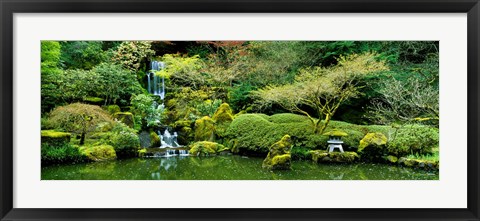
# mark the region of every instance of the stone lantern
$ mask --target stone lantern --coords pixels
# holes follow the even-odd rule
[[[328,152],[333,152],[335,148],[338,148],[343,154],[343,148],[342,146],[343,142],[341,139],[341,137],[347,136],[348,134],[340,130],[333,130],[322,134],[328,136],[329,136],[329,140],[327,141],[328,145],[327,150],[328,148]]]

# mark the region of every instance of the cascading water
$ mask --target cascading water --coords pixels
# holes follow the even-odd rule
[[[152,95],[159,96],[163,101],[165,97],[165,84],[164,77],[162,76],[160,77],[155,74],[155,71],[159,71],[165,68],[165,64],[163,62],[157,61],[151,61],[151,71],[147,73],[148,89],[149,93],[154,94]]]
[[[180,147],[182,146],[178,144],[177,139],[178,135],[177,132],[174,132],[172,136],[168,130],[167,128],[163,134],[163,136],[158,130],[158,134],[161,140],[161,144],[160,148],[173,148]]]
[[[147,74],[148,88],[148,92],[156,96],[159,96],[162,101],[165,99],[165,80],[163,76],[157,76],[154,72],[159,71],[165,68],[165,63],[158,61],[151,61],[150,65],[151,69]],[[159,131],[158,132],[159,138],[160,136],[161,146],[158,148],[177,148],[182,146],[178,144],[177,138],[178,136],[177,132],[173,132],[173,136],[167,128],[163,134]],[[166,149],[164,156],[167,157],[172,156],[176,156],[176,149]],[[188,150],[179,150],[179,156],[188,156]],[[163,103],[156,108],[165,108]]]

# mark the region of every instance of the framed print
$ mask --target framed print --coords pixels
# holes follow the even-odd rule
[[[247,220],[380,219],[425,220],[430,219],[479,220],[478,165],[478,50],[478,1],[348,1],[333,2],[323,1],[291,2],[287,1],[229,2],[213,1],[79,1],[2,1],[1,114],[1,220],[136,219],[178,220],[217,219]]]

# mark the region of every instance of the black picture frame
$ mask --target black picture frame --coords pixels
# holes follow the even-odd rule
[[[0,79],[1,85],[0,104],[1,108],[0,121],[1,128],[0,135],[0,188],[0,220],[146,220],[341,220],[479,220],[479,208],[479,138],[479,76],[479,20],[480,9],[479,0],[339,0],[335,1],[329,0],[223,0],[144,0],[140,1],[130,0],[72,0],[0,0],[1,20],[1,39],[0,43],[1,53],[0,65],[1,69]],[[15,113],[13,109],[13,13],[83,13],[81,12],[96,13],[187,13],[217,13],[221,12],[226,13],[331,13],[468,13],[468,27],[468,113],[468,208],[464,209],[212,209],[54,209],[29,209],[13,208],[13,126],[13,117]]]

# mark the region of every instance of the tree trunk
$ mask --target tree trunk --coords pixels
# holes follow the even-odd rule
[[[326,114],[325,121],[325,122],[320,131],[321,134],[324,132],[328,125],[330,121],[331,117],[331,116],[330,114]]]
[[[319,119],[315,121],[314,124],[314,134],[317,134],[319,131],[319,126],[321,122],[321,120]]]
[[[80,141],[80,145],[84,145],[85,138],[85,134],[86,133],[82,132]]]

